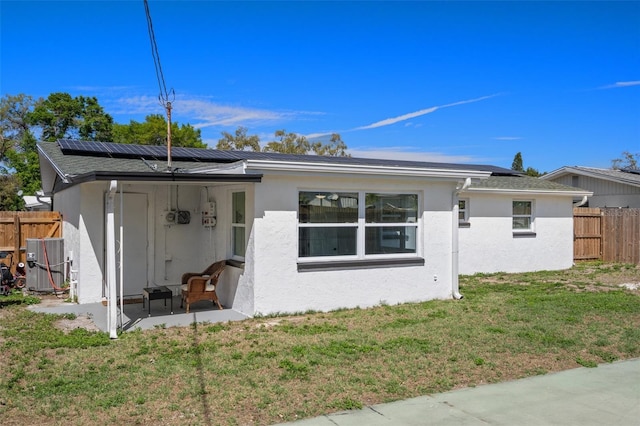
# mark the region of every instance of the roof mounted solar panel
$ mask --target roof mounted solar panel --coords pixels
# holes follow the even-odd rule
[[[633,174],[637,174],[640,175],[640,169],[634,168],[624,168],[619,170],[622,172]]]
[[[106,142],[84,141],[62,139],[57,142],[61,150],[64,154],[75,155],[85,155],[114,158],[142,158],[150,160],[167,160],[167,154],[166,147],[153,145],[137,145]],[[232,162],[237,161],[242,158],[231,151],[222,151],[202,148],[200,149],[194,148],[176,147],[171,150],[173,160],[212,162]]]
[[[174,147],[171,152],[172,160],[177,161],[183,161],[213,163],[230,163],[245,160],[258,160],[307,163],[321,163],[408,168],[416,167],[421,168],[461,170],[490,172],[494,176],[521,176],[522,173],[500,167],[487,165],[440,163],[405,160],[395,160],[370,158],[340,157],[313,155],[298,155],[267,152],[240,151],[199,148]],[[115,158],[141,159],[159,161],[167,161],[167,151],[165,146],[124,144],[108,142],[82,141],[63,139],[57,142],[63,154]]]

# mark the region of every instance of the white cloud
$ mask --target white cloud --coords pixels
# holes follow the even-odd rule
[[[499,137],[494,137],[493,139],[495,140],[506,141],[521,140],[522,138],[523,137],[513,136],[501,136]]]
[[[443,105],[439,106],[435,106],[428,108],[394,117],[381,120],[368,125],[355,128],[354,130],[363,130],[381,127],[390,125],[413,118],[432,113],[440,109],[476,102],[488,99],[498,95],[494,94],[473,99],[465,100]]]
[[[632,81],[618,82],[609,85],[601,86],[600,89],[606,89],[619,88],[636,86],[640,85],[640,80],[635,80],[637,81]]]
[[[391,148],[359,149],[348,149],[348,153],[353,157],[366,158],[374,158],[378,159],[382,158],[392,160],[418,161],[444,163],[474,163],[482,160],[466,155],[449,155],[438,152],[423,152],[396,147]]]
[[[316,112],[300,111],[277,111],[264,109],[225,105],[213,102],[205,98],[178,96],[172,103],[172,117],[177,121],[189,122],[196,128],[205,128],[217,126],[223,127],[246,126],[267,123],[275,123],[297,119],[301,117],[321,114]],[[116,115],[134,115],[165,114],[165,110],[157,97],[145,96],[128,96],[109,101],[109,109]]]

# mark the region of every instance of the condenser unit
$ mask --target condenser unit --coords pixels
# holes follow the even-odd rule
[[[65,278],[64,245],[64,239],[60,238],[47,238],[43,239],[26,239],[26,246],[27,255],[26,260],[26,288],[31,291],[44,292],[53,292],[62,288]]]

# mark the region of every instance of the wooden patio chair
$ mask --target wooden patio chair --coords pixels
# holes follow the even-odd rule
[[[215,290],[220,276],[226,265],[226,260],[222,260],[214,263],[207,268],[201,273],[186,272],[182,275],[181,284],[181,309],[186,302],[186,313],[189,313],[190,305],[195,302],[205,300],[209,300],[216,304],[221,311],[223,308],[219,301],[218,297]]]

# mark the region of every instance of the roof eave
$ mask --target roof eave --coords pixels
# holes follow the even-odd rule
[[[577,197],[592,196],[594,192],[588,191],[568,191],[556,190],[534,189],[520,189],[484,188],[469,188],[460,193],[498,193],[504,195],[543,195],[566,196]]]
[[[245,183],[249,182],[254,183],[261,182],[262,178],[262,174],[235,174],[223,173],[219,174],[205,173],[181,173],[159,172],[118,172],[95,171],[69,177],[67,187],[89,182],[115,180],[135,182],[159,182],[170,183],[174,182],[179,183],[191,182],[195,183],[202,182],[206,182]]]
[[[426,177],[459,179],[468,177],[481,179],[488,178],[492,173],[488,171],[482,171],[455,169],[433,169],[405,167],[365,165],[320,163],[302,162],[272,161],[268,160],[250,160],[246,160],[247,170],[294,172],[308,172],[342,174],[356,174],[415,177]]]

